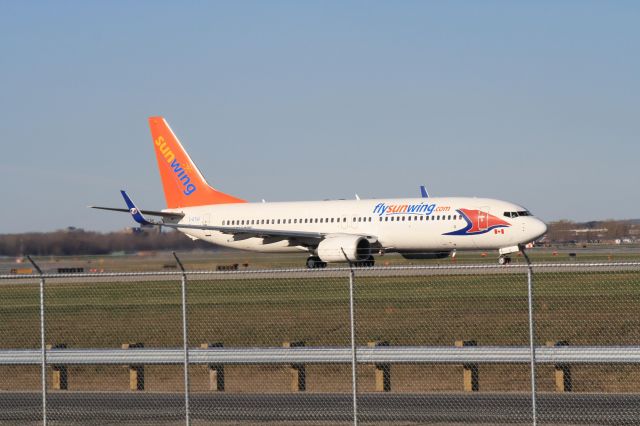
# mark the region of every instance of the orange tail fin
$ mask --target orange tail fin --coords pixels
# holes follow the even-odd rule
[[[149,122],[159,169],[167,205],[168,208],[175,208],[197,206],[213,204],[242,203],[246,201],[218,191],[210,186],[208,184],[179,141],[163,117],[150,117]]]

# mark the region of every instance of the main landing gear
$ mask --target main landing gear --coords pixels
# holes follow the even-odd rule
[[[311,269],[322,268],[326,268],[327,262],[322,261],[318,256],[311,256],[307,259],[306,264],[307,268]],[[356,267],[372,267],[376,264],[373,256],[369,256],[366,260],[362,260],[354,262],[353,265]]]
[[[322,261],[319,257],[315,256],[311,256],[307,259],[306,264],[307,268],[311,269],[318,268],[325,268],[327,265],[327,263]]]
[[[511,257],[507,256],[500,256],[498,259],[498,263],[501,265],[506,265],[510,263],[511,263]]]
[[[354,265],[357,267],[372,267],[375,265],[375,261],[373,256],[369,256],[366,260],[363,260],[354,262]]]

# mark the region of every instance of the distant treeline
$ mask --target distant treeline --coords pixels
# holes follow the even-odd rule
[[[213,249],[213,245],[200,241],[193,241],[182,233],[172,231],[159,233],[155,232],[139,232],[127,233],[123,232],[103,233],[76,230],[71,231],[59,231],[47,233],[32,233],[0,235],[0,256],[13,256],[30,255],[39,256],[52,255],[56,256],[73,255],[90,255],[107,254],[115,252],[129,252],[159,250],[189,250],[198,248]]]

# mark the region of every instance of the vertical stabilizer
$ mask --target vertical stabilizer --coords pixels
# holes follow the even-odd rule
[[[161,179],[165,196],[167,208],[175,208],[197,206],[213,204],[242,203],[246,201],[218,191],[208,184],[179,141],[163,117],[150,117],[149,122]]]

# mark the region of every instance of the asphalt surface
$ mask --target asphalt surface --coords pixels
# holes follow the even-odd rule
[[[443,424],[531,424],[531,400],[529,395],[521,393],[433,394],[391,394],[360,394],[358,400],[360,421],[387,424],[428,423]],[[191,395],[191,419],[197,422],[248,423],[273,424],[307,422],[316,423],[349,422],[352,418],[352,402],[350,394],[247,394],[197,393]],[[48,395],[48,416],[50,421],[66,423],[125,423],[132,422],[159,423],[184,421],[184,398],[183,394],[104,392],[53,392]],[[605,425],[640,424],[640,394],[545,394],[538,394],[538,419],[541,424],[572,424]],[[0,423],[32,423],[41,419],[41,397],[39,393],[8,392],[0,394]]]
[[[496,274],[521,276],[527,273],[526,265],[521,263],[504,266],[493,264],[476,265],[460,264],[449,264],[441,266],[415,267],[393,267],[355,268],[356,277],[390,277],[411,276],[478,275]],[[331,267],[324,269],[301,269],[244,270],[231,272],[197,271],[187,273],[188,281],[194,281],[280,279],[303,279],[334,278],[347,279],[350,270],[346,267]],[[47,276],[46,281],[47,286],[60,284],[67,285],[71,283],[126,282],[135,282],[180,281],[181,277],[180,273],[145,272],[140,274],[130,273],[53,275]],[[640,262],[631,262],[618,264],[612,263],[544,263],[534,264],[534,273],[619,272],[640,272]],[[38,286],[39,278],[34,276],[22,276],[0,275],[0,285],[29,284]]]

